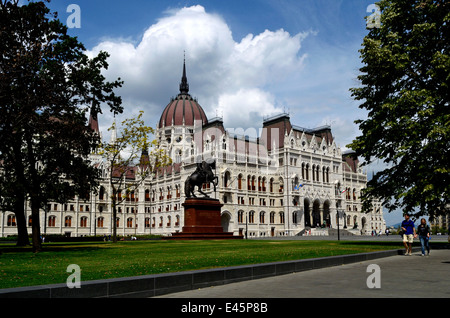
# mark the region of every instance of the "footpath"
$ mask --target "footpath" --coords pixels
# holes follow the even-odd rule
[[[420,248],[415,248],[411,256],[398,255],[329,267],[316,269],[283,275],[233,283],[224,285],[198,289],[158,296],[158,298],[450,298],[450,249],[431,250],[430,256],[421,256]]]

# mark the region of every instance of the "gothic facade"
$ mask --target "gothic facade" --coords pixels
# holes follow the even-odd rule
[[[112,192],[107,181],[108,168],[99,156],[92,154],[92,160],[103,172],[100,189],[86,198],[75,198],[66,204],[49,203],[41,214],[41,233],[46,234],[61,234],[72,236],[111,235],[113,222],[117,223],[117,234],[125,236],[154,234],[167,235],[182,230],[183,224],[184,181],[196,169],[196,163],[205,160],[216,160],[215,172],[219,181],[216,193],[209,184],[204,186],[204,191],[210,196],[218,199],[224,204],[221,215],[222,225],[225,231],[243,235],[249,238],[303,235],[326,235],[338,227],[357,235],[368,235],[374,230],[384,232],[386,227],[381,205],[376,203],[373,212],[366,214],[361,213],[360,191],[366,186],[367,177],[361,170],[358,160],[352,152],[342,152],[335,142],[330,126],[308,129],[292,124],[288,113],[284,113],[265,119],[262,124],[262,132],[258,138],[236,133],[236,128],[232,133],[224,128],[222,118],[208,118],[196,99],[190,97],[185,64],[179,93],[164,109],[157,125],[155,137],[160,145],[172,159],[173,164],[150,176],[118,206],[117,219],[113,221],[109,198]],[[17,234],[14,212],[0,211],[0,237]],[[27,217],[31,231],[31,208],[25,203]],[[97,121],[91,118],[89,123],[93,129],[99,130]]]

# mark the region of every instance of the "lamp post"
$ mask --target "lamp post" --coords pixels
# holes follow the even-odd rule
[[[246,226],[245,235],[245,239],[248,239],[248,211],[246,211]]]
[[[337,215],[337,226],[338,236],[338,240],[340,240],[340,233],[339,218],[339,210],[337,207],[337,213],[336,211]]]

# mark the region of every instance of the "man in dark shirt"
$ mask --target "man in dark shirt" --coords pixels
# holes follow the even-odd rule
[[[410,218],[409,214],[407,212],[405,215],[405,220],[402,222],[401,227],[403,231],[403,242],[406,249],[405,254],[406,255],[411,255],[412,251],[412,246],[413,240],[416,236],[416,233],[414,223]]]

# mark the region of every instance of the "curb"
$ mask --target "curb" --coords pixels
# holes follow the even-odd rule
[[[232,283],[242,281],[281,275],[310,270],[359,262],[403,254],[404,249],[345,255],[309,259],[238,266],[201,270],[172,273],[147,275],[141,276],[88,281],[81,282],[81,288],[68,288],[66,284],[57,284],[16,288],[0,289],[0,298],[128,298],[152,297],[171,293]],[[413,247],[413,252],[420,251],[420,247]]]

